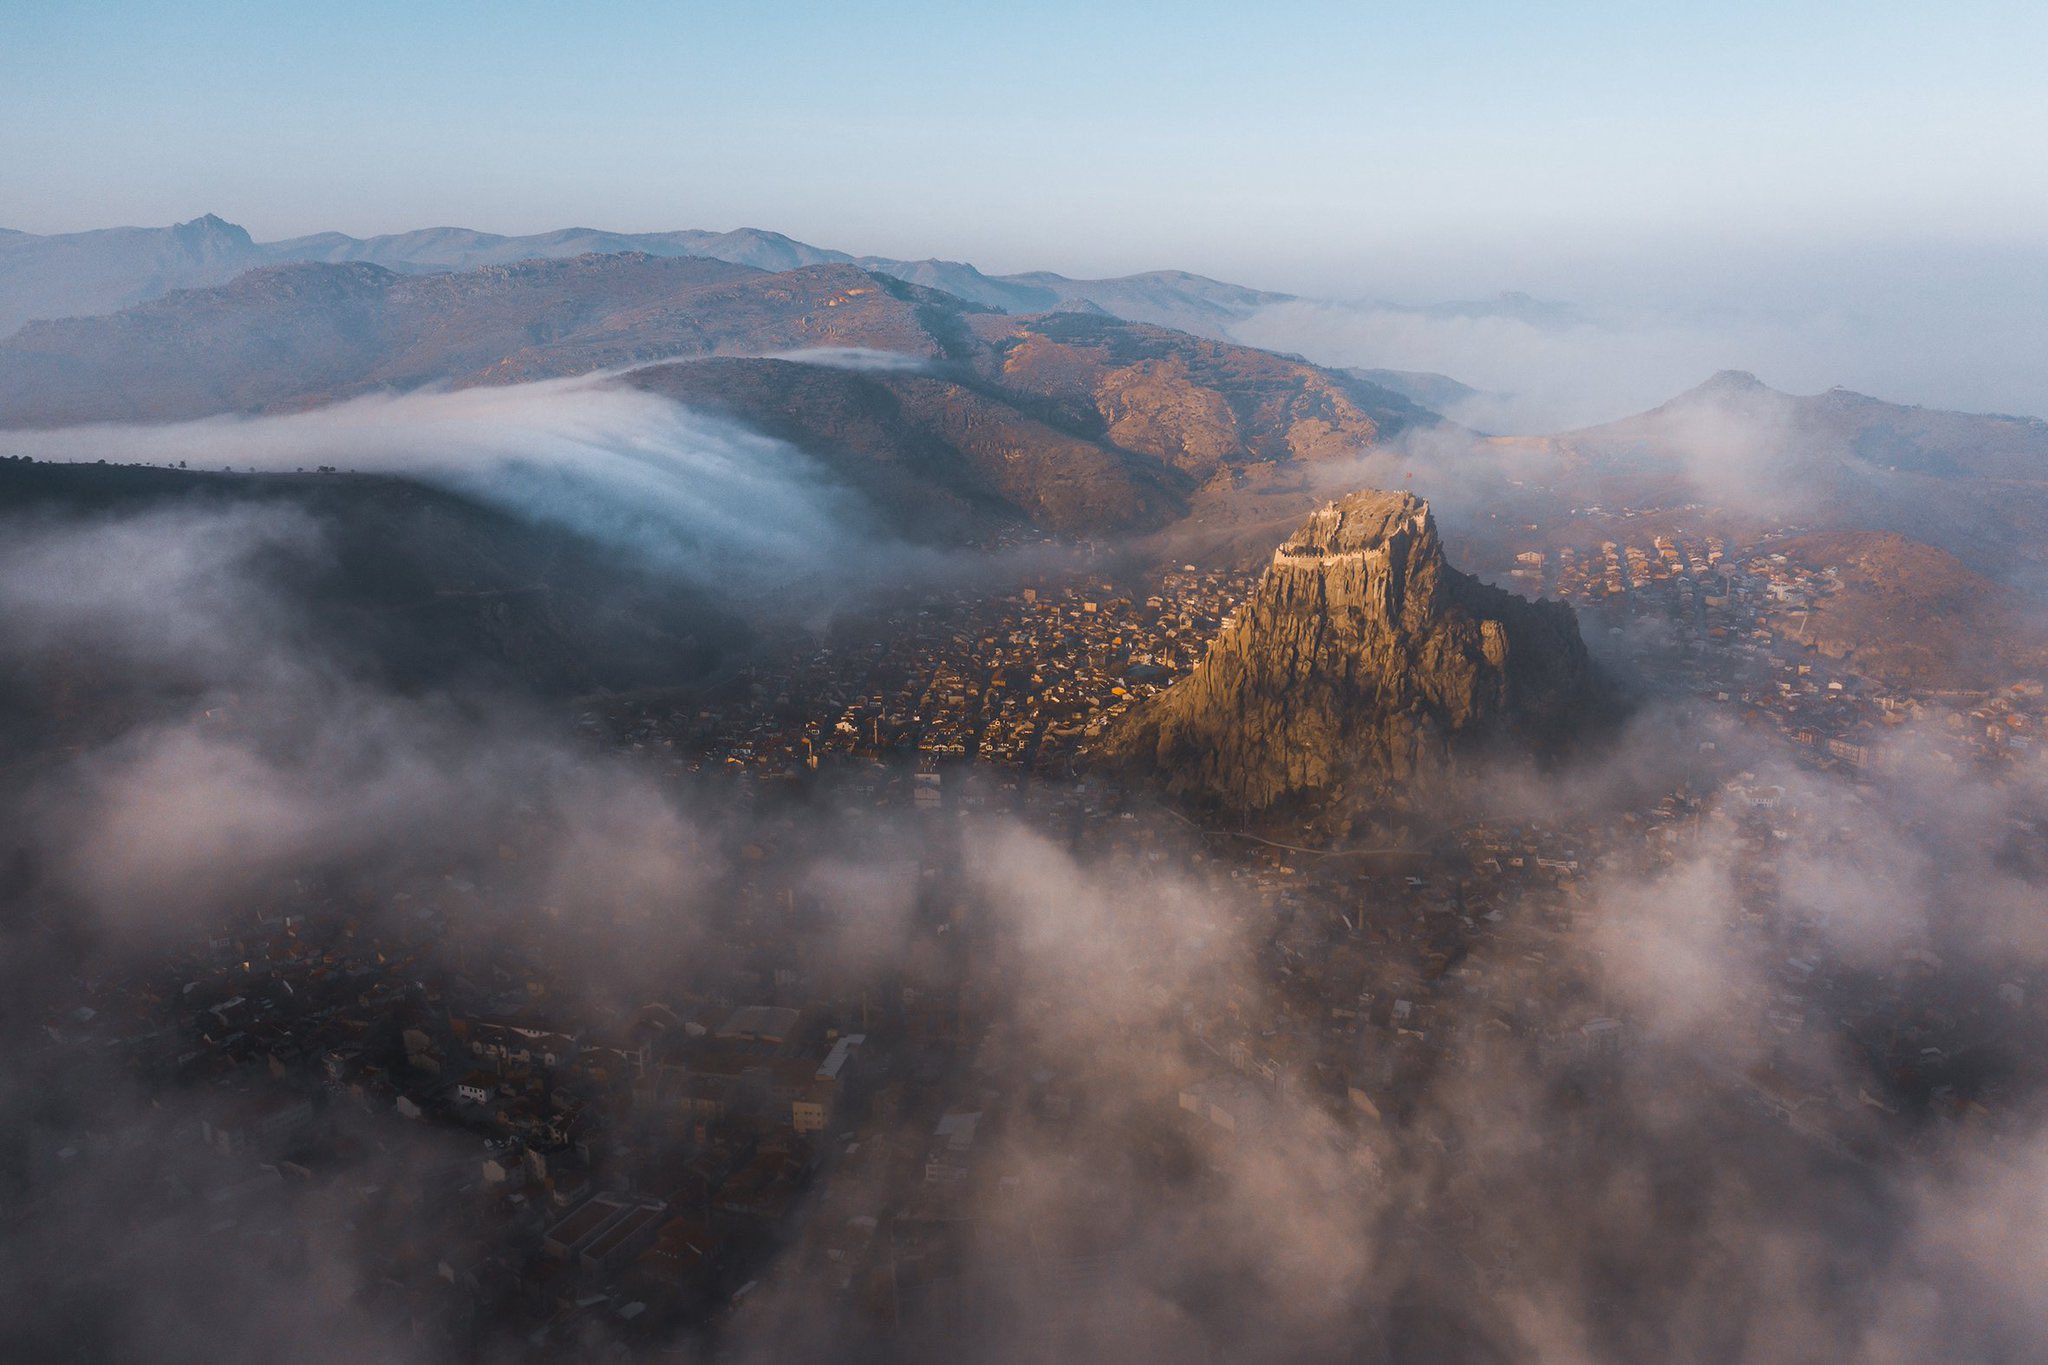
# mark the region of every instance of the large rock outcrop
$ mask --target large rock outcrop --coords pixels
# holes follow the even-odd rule
[[[1531,602],[1480,582],[1448,565],[1427,504],[1407,493],[1355,493],[1318,510],[1278,551],[1247,602],[1224,626],[1204,659],[1188,677],[1128,715],[1107,743],[1110,758],[1155,771],[1176,793],[1253,813],[1294,800],[1377,796],[1448,771],[1479,750],[1505,748],[1539,755],[1555,750],[1599,705],[1599,689],[1571,607],[1561,602]]]

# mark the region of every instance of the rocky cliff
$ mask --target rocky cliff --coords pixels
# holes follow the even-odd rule
[[[1278,551],[1245,605],[1227,621],[1203,661],[1188,677],[1128,715],[1107,745],[1111,759],[1154,770],[1175,792],[1243,811],[1260,811],[1291,800],[1373,796],[1445,772],[1482,748],[1501,747],[1539,755],[1555,749],[1599,703],[1596,681],[1571,608],[1561,602],[1531,602],[1479,582],[1448,565],[1427,505],[1410,494],[1367,491],[1318,509]]]

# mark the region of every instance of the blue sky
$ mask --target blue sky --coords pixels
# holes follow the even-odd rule
[[[447,222],[513,232],[576,224],[632,229],[761,225],[856,251],[971,258],[986,266],[1095,272],[1177,265],[1284,287],[1336,290],[1405,271],[1422,284],[1512,283],[1657,241],[1688,248],[1803,249],[1840,241],[2026,243],[2048,227],[2048,100],[2042,96],[2048,6],[2012,4],[1091,4],[442,4],[46,3],[0,0],[0,225],[47,232],[222,213],[266,239],[331,227],[360,234]]]

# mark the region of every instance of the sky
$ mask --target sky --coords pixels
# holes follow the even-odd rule
[[[1420,277],[1480,253],[1505,277],[1628,247],[1644,235],[1769,246],[1853,237],[2022,241],[2048,228],[2048,129],[2037,76],[2048,50],[2048,10],[2021,3],[1899,4],[1091,4],[494,4],[9,3],[8,42],[0,48],[0,225],[43,232],[221,214],[266,238],[330,229],[366,234],[447,222],[512,232],[588,223],[623,230],[764,225],[859,252],[970,257],[992,268],[1133,269],[1173,263],[1295,288],[1365,280],[1391,252]]]

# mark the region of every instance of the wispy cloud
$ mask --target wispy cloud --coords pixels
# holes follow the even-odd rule
[[[561,526],[641,556],[652,565],[692,580],[766,597],[795,588],[847,583],[891,549],[866,505],[797,448],[605,378],[577,378],[522,385],[367,396],[305,413],[251,417],[225,416],[164,425],[101,425],[54,431],[0,431],[0,453],[55,460],[188,465],[193,468],[288,472],[321,468],[399,475],[449,486],[537,522]]]

